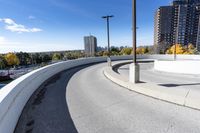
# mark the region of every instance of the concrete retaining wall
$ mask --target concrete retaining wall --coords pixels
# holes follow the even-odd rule
[[[37,70],[31,72],[21,77],[4,87],[0,90],[0,133],[13,133],[14,130],[22,111],[25,105],[31,96],[38,87],[45,81],[54,75],[64,70],[72,68],[77,66],[84,65],[92,63],[104,62],[106,61],[106,57],[99,57],[101,58],[96,58],[78,59],[78,60],[62,62],[44,67]],[[173,56],[167,55],[168,56],[162,55],[142,55],[144,56],[139,55],[138,58],[141,59],[173,59]],[[119,56],[115,57],[112,57],[112,60],[128,60],[132,59],[132,56]],[[181,59],[189,59],[200,60],[200,56],[179,56],[176,58]]]
[[[173,73],[188,74],[198,74],[199,76],[200,72],[200,60],[196,61],[197,60],[185,60],[169,61],[159,60],[155,60],[154,65],[154,69],[160,71]]]
[[[106,61],[106,58],[89,58],[87,59],[82,59],[71,61],[63,62],[44,67],[27,74],[23,76],[12,82],[0,90],[0,133],[13,133],[14,130],[22,111],[25,105],[35,90],[45,81],[49,78],[58,73],[64,70],[72,68],[77,66],[82,65],[99,62]]]

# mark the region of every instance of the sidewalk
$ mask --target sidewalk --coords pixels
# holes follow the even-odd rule
[[[141,72],[140,73],[142,82],[135,85],[129,82],[128,77],[129,77],[128,72],[129,72],[128,65],[124,65],[114,70],[118,70],[118,73],[112,70],[114,69],[107,67],[104,69],[104,73],[107,78],[119,85],[128,89],[151,97],[169,102],[188,107],[198,109],[200,109],[200,74],[199,76],[189,75],[180,75],[168,73],[163,73],[154,71],[152,66],[147,66],[150,64],[144,65],[145,64],[140,64],[141,68]],[[113,67],[115,67],[124,62],[116,62],[118,63],[114,63]]]

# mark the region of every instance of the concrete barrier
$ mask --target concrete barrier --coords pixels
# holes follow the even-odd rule
[[[154,65],[154,69],[160,71],[173,73],[188,74],[198,74],[199,76],[200,72],[200,60],[185,60],[169,61],[159,60],[155,60]]]
[[[84,65],[92,63],[105,62],[107,58],[105,57],[100,57],[98,58],[91,58],[81,59],[70,61],[62,62],[47,66],[31,72],[15,80],[1,89],[0,90],[0,133],[13,133],[14,130],[22,111],[25,105],[31,96],[40,85],[45,81],[54,75],[64,70],[72,68],[77,66]],[[139,60],[140,59],[173,59],[173,56],[169,55],[165,56],[166,55],[138,55]],[[111,57],[112,60],[128,60],[132,59],[132,56],[118,56],[114,57]],[[177,58],[183,59],[199,59],[200,61],[200,56],[177,56]]]
[[[13,133],[14,130],[22,111],[25,105],[31,96],[38,87],[45,81],[54,75],[64,70],[72,68],[78,66],[92,63],[96,63],[106,61],[106,58],[89,58],[85,59],[80,59],[72,61],[62,62],[44,67],[37,70],[31,72],[17,79],[1,89],[0,92],[0,133]]]

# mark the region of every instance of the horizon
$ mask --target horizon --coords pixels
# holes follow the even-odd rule
[[[117,1],[111,0],[106,2],[105,6],[105,0],[88,2],[77,0],[78,1],[66,0],[68,1],[60,0],[46,0],[39,2],[32,0],[28,1],[24,0],[21,1],[17,0],[14,2],[10,0],[0,0],[0,53],[17,52],[23,51],[24,52],[40,52],[59,51],[83,49],[83,37],[91,34],[97,37],[98,42],[98,46],[104,47],[107,45],[106,22],[101,17],[104,15],[112,15],[116,16],[110,20],[111,36],[111,46],[132,46],[132,33],[131,29],[132,21],[132,5],[131,0],[127,1],[121,0]],[[138,1],[137,6],[137,21],[139,29],[137,35],[138,46],[153,45],[154,21],[154,14],[159,6],[168,5],[172,1],[170,0],[160,1],[150,0],[147,7],[145,1]]]

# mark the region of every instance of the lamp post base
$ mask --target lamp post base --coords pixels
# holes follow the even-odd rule
[[[109,56],[107,59],[108,66],[111,67],[112,66],[111,59]]]
[[[139,82],[140,76],[140,69],[139,64],[135,63],[131,63],[133,64],[130,64],[129,69],[129,82],[134,83],[135,84]]]

